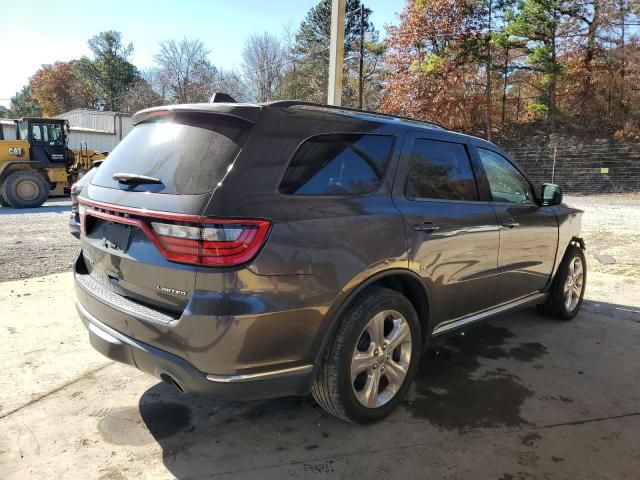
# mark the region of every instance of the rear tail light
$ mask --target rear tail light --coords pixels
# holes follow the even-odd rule
[[[247,262],[255,256],[263,245],[269,231],[269,222],[265,220],[211,220],[207,219],[207,223],[196,225],[188,225],[151,221],[151,228],[161,247],[162,252],[168,260],[185,263],[204,265],[231,266]]]
[[[213,266],[230,266],[244,263],[252,259],[261,247],[265,240],[270,226],[269,222],[264,220],[211,220],[207,219],[207,223],[196,225],[173,224],[153,221],[151,225],[153,232],[161,246],[167,259],[179,262]]]
[[[87,217],[96,217],[104,220],[126,224],[138,227],[148,236],[164,257],[171,261],[206,266],[233,266],[245,263],[253,259],[265,243],[271,224],[268,220],[248,219],[213,219],[205,217],[141,210],[110,205],[84,199],[80,199],[79,206],[82,232],[87,234]]]

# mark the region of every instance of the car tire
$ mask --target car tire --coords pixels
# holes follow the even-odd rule
[[[550,290],[546,302],[538,306],[538,311],[547,316],[561,320],[570,320],[574,318],[579,311],[582,304],[586,286],[587,274],[587,266],[585,256],[583,250],[577,246],[571,244],[566,252]]]
[[[10,174],[3,182],[0,188],[0,195],[8,206],[15,208],[31,208],[40,206],[48,199],[50,188],[48,182],[38,172],[31,170],[20,170]]]
[[[344,313],[335,336],[327,347],[321,363],[318,367],[312,388],[312,394],[319,405],[330,414],[349,422],[365,424],[381,420],[395,409],[407,392],[415,376],[421,350],[421,330],[418,316],[411,302],[403,295],[393,290],[380,287],[372,287],[359,294]]]

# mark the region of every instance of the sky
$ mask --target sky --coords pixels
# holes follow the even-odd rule
[[[101,31],[116,30],[121,32],[126,43],[133,42],[134,50],[130,61],[143,71],[153,65],[153,56],[158,50],[158,43],[164,39],[200,38],[211,52],[209,56],[213,64],[224,69],[240,68],[243,41],[250,33],[267,31],[280,36],[288,23],[296,28],[317,0],[99,0],[88,1],[66,0],[46,1],[42,0],[0,0],[0,18],[2,25],[2,46],[0,52],[0,105],[9,106],[9,100],[28,80],[42,64],[50,64],[56,61],[67,61],[91,54],[86,41]],[[397,15],[403,8],[405,0],[364,0],[365,6],[373,11],[371,19],[380,33],[384,35],[384,24],[398,23]]]

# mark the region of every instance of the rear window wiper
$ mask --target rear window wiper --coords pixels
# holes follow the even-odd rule
[[[161,180],[157,178],[148,176],[130,173],[117,173],[112,176],[112,178],[120,183],[129,185],[150,184],[162,184]]]

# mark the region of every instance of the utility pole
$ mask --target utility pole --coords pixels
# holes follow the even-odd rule
[[[486,97],[486,136],[488,141],[491,141],[492,130],[491,113],[491,78],[492,56],[491,46],[492,26],[492,6],[493,0],[488,0],[488,24],[487,45],[486,84],[486,89],[485,93]]]
[[[331,105],[341,106],[342,83],[344,48],[345,19],[346,7],[346,0],[332,0],[331,28],[329,68],[328,95],[327,103]]]
[[[621,79],[621,92],[620,90],[621,103],[624,107],[625,103],[625,98],[626,54],[625,50],[626,46],[626,20],[627,6],[625,0],[620,0],[620,6],[619,4],[621,19],[621,59],[622,61],[620,73]],[[625,122],[628,116],[624,113]],[[623,112],[625,111],[623,107]]]
[[[358,108],[361,109],[363,108],[363,99],[364,79],[363,75],[364,63],[364,51],[365,29],[365,8],[362,2],[359,8],[360,12],[360,47],[359,70],[359,87]]]

